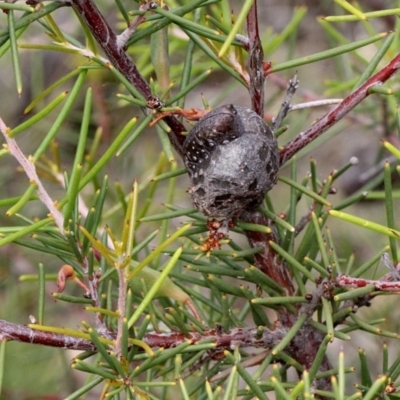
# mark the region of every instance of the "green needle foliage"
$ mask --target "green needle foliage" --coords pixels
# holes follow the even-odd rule
[[[0,303],[0,399],[145,399],[400,399],[399,315],[395,306],[400,289],[399,227],[400,117],[398,112],[400,31],[397,2],[391,1],[377,10],[365,2],[330,1],[294,8],[273,2],[220,0],[94,1],[15,2],[0,0],[0,129],[3,147],[0,151]],[[267,194],[260,209],[234,220],[227,237],[213,238],[211,223],[191,203],[186,191],[188,181],[181,150],[186,134],[207,109],[231,103],[250,108],[258,92],[249,98],[255,67],[265,78],[264,118],[272,126],[286,93],[286,86],[296,73],[301,83],[292,101],[292,109],[277,130],[281,159],[278,184]],[[264,64],[251,66],[258,37],[263,46]],[[274,15],[283,12],[284,26]],[[311,139],[296,147],[306,137]]]

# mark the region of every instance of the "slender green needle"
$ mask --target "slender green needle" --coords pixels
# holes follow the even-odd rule
[[[389,227],[366,220],[362,218],[335,210],[327,210],[328,214],[353,224],[358,225],[363,227],[385,235],[396,239],[400,241],[400,231],[398,231]]]
[[[223,57],[232,43],[243,24],[248,14],[251,7],[253,6],[254,0],[245,0],[234,24],[231,28],[229,33],[218,54],[219,58]]]
[[[286,62],[279,63],[273,66],[270,71],[271,73],[280,71],[319,61],[327,59],[344,53],[349,52],[368,45],[384,38],[389,34],[387,33],[383,33],[357,41],[325,51],[308,56]]]
[[[18,49],[17,40],[16,30],[14,16],[14,11],[15,10],[11,9],[7,11],[8,17],[8,22],[10,39],[12,60],[15,78],[17,91],[20,96],[22,92],[22,79],[20,61]]]

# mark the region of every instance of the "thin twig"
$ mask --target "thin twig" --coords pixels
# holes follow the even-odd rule
[[[297,74],[296,74],[293,79],[290,80],[288,84],[286,94],[277,116],[274,120],[272,126],[272,128],[273,132],[277,132],[276,131],[281,125],[283,120],[291,109],[291,102],[294,95],[298,87],[299,83],[299,82],[297,78]]]
[[[59,211],[54,202],[44,187],[36,171],[35,164],[31,158],[26,158],[22,152],[15,139],[9,137],[7,133],[7,128],[0,116],[0,130],[4,137],[7,143],[7,148],[19,163],[28,177],[31,183],[35,183],[37,186],[37,191],[40,200],[48,210],[60,232],[63,237],[65,237],[64,222],[64,215]],[[88,284],[90,291],[90,295],[96,306],[99,306],[99,302],[97,288],[95,280],[88,280]],[[108,330],[102,320],[102,316],[98,313],[96,313],[96,323],[98,330],[107,335]],[[88,269],[88,261],[87,257],[83,257],[82,266],[86,272]]]
[[[390,281],[372,280],[361,278],[352,277],[344,274],[337,277],[336,282],[339,287],[346,288],[360,288],[365,287],[369,285],[373,285],[376,291],[381,291],[400,292],[400,282],[396,281]]]
[[[35,183],[37,186],[37,192],[41,201],[47,208],[61,234],[64,236],[64,215],[58,210],[53,201],[45,189],[40,179],[37,174],[33,159],[25,157],[15,140],[7,135],[7,127],[0,116],[0,130],[4,137],[7,143],[7,148],[23,169],[28,177],[31,183]]]
[[[271,227],[271,234],[253,231],[245,231],[247,237],[251,246],[254,248],[259,247],[263,248],[263,251],[259,252],[254,255],[257,267],[272,279],[284,288],[289,296],[294,294],[295,290],[289,270],[286,264],[279,256],[269,245],[269,241],[277,242],[278,238],[275,234],[275,228],[269,219],[259,212],[255,211],[256,212],[246,212],[241,216],[241,220],[251,223]]]
[[[147,2],[139,6],[139,11],[143,11],[143,15],[138,15],[121,34],[117,36],[117,43],[119,50],[123,50],[126,45],[126,44],[136,30],[138,26],[142,23],[146,21],[146,17],[144,16],[144,12],[145,12],[154,7],[154,3],[157,7],[157,4],[149,1],[145,1]]]
[[[253,110],[260,116],[264,116],[264,84],[265,78],[263,68],[264,55],[261,40],[259,35],[257,5],[257,1],[255,0],[247,16],[247,28],[249,40],[249,46],[248,50],[249,54],[249,92]]]
[[[118,37],[109,25],[95,4],[92,0],[70,0],[70,3],[82,17],[95,38],[114,67],[123,74],[142,95],[147,102],[149,108],[158,108],[162,105],[155,95],[153,96],[149,85],[140,73],[135,64],[118,42]],[[182,123],[178,119],[173,116],[168,116],[163,119],[171,129],[170,139],[172,144],[179,154],[183,154],[182,147],[185,137],[182,133],[186,130]]]
[[[258,348],[271,349],[284,338],[287,332],[285,329],[279,328],[272,330],[265,328],[261,336],[257,328],[234,328],[227,333],[218,329],[211,329],[201,334],[197,332],[191,332],[186,335],[178,332],[162,333],[153,332],[145,334],[141,340],[152,348],[168,348],[175,347],[185,342],[190,341],[194,344],[200,341],[213,339],[215,344],[215,349],[222,349],[229,348],[233,345],[249,346]],[[31,327],[0,320],[0,341],[7,340],[37,344],[66,349],[70,349],[86,351],[94,351],[97,349],[91,341],[73,336],[36,329],[32,329]]]
[[[297,153],[335,124],[345,116],[364,99],[371,94],[370,88],[381,85],[396,73],[400,67],[400,54],[398,54],[392,61],[371,77],[362,85],[335,107],[318,120],[305,131],[300,134],[284,146],[280,153],[280,163],[282,165]]]
[[[292,104],[289,109],[288,112],[289,112],[315,107],[319,107],[338,104],[339,103],[343,101],[343,99],[323,99],[306,102],[297,104]]]

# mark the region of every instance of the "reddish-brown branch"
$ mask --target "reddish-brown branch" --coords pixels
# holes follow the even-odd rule
[[[209,339],[213,339],[216,349],[220,350],[230,348],[233,344],[268,349],[272,349],[275,345],[281,341],[287,332],[285,329],[277,328],[273,331],[265,328],[261,336],[256,328],[234,328],[227,333],[223,331],[215,329],[211,329],[201,334],[196,332],[192,332],[185,336],[183,333],[176,332],[164,333],[148,333],[141,339],[153,349],[160,348],[169,348],[174,347],[185,342],[190,341],[194,344],[202,340]],[[0,320],[0,341],[9,340],[60,348],[84,351],[94,351],[97,349],[90,340],[83,339],[72,336],[49,332],[34,330],[27,326],[16,324],[2,320]]]
[[[197,332],[192,332],[187,335],[178,332],[162,333],[148,333],[141,339],[153,349],[174,347],[190,341],[193,345],[203,340],[212,339],[215,346],[212,350],[222,350],[231,348],[238,345],[248,347],[261,348],[270,350],[280,342],[287,334],[287,329],[280,326],[271,331],[265,327],[261,335],[257,328],[233,328],[228,333],[217,329],[211,329],[201,334]],[[72,336],[36,330],[29,327],[0,320],[0,341],[9,340],[60,348],[82,351],[97,351],[92,341]],[[324,336],[323,333],[306,324],[302,328],[286,349],[287,354],[300,362],[307,370],[311,367],[315,358],[315,355]],[[329,389],[329,379],[316,381],[316,388],[324,390]],[[327,370],[331,368],[328,360],[324,358],[319,371]]]
[[[141,93],[148,103],[149,107],[153,104],[160,104],[151,93],[150,86],[140,73],[133,61],[127,54],[124,49],[118,45],[118,37],[109,25],[95,4],[92,0],[70,0],[70,3],[82,17],[98,43],[101,47],[112,65],[126,78],[131,82],[134,87]],[[182,134],[186,129],[179,120],[173,116],[169,116],[164,119],[172,131],[171,137],[171,142],[177,151],[182,154],[182,146],[185,138]]]
[[[247,16],[247,28],[249,40],[249,92],[253,110],[260,116],[264,116],[264,83],[265,79],[264,70],[264,55],[262,45],[259,34],[258,24],[257,1],[255,0]]]
[[[370,285],[373,286],[376,291],[400,292],[400,281],[384,280],[372,280],[360,278],[353,277],[346,275],[339,275],[336,281],[339,287],[346,288],[362,288]]]
[[[313,364],[318,351],[326,334],[309,325],[304,325],[285,350],[290,356],[295,358],[305,369],[309,370]],[[316,389],[330,391],[331,389],[331,377],[314,381]],[[320,372],[330,370],[332,366],[325,354],[318,370]],[[328,399],[324,397],[316,397],[322,399]]]
[[[294,295],[295,290],[290,272],[284,262],[269,244],[270,241],[277,242],[277,238],[274,232],[274,228],[271,224],[270,220],[260,213],[258,212],[248,212],[241,216],[241,220],[248,222],[265,226],[269,226],[272,228],[272,232],[268,234],[254,231],[246,231],[246,235],[252,248],[260,247],[264,250],[254,255],[257,267],[286,290],[288,295]]]
[[[95,350],[95,348],[92,342],[87,340],[61,334],[40,331],[32,329],[24,325],[17,324],[2,320],[0,320],[0,341],[8,340],[48,346],[53,347],[86,351]]]
[[[264,329],[261,335],[257,328],[233,328],[228,333],[217,329],[211,329],[201,334],[197,332],[191,332],[187,335],[178,332],[162,333],[148,333],[141,339],[153,349],[175,347],[189,341],[195,344],[203,340],[212,339],[215,346],[213,350],[229,349],[237,345],[248,347],[261,348],[269,350],[278,344],[287,334],[287,329],[277,326],[274,330]],[[81,351],[97,351],[95,346],[91,341],[72,336],[36,330],[29,327],[0,320],[0,341],[6,340],[15,341]],[[310,368],[314,360],[315,353],[325,334],[305,324],[296,337],[288,346],[286,350],[289,355],[303,364],[306,368]],[[316,385],[321,389],[326,388],[327,383],[322,380]],[[321,370],[331,369],[329,364],[326,360],[322,365]]]
[[[105,19],[95,4],[92,0],[71,0],[71,3],[84,20],[98,43],[102,48],[112,65],[118,69],[135,87],[143,96],[148,102],[152,97],[151,90],[145,79],[144,79],[131,59],[122,48],[119,48],[117,40],[117,36]]]
[[[380,85],[387,81],[400,67],[400,53],[391,62],[370,78],[362,85],[340,103],[333,109],[319,119],[304,132],[301,133],[291,141],[284,146],[280,153],[280,163],[282,165],[298,152],[339,121],[371,93],[370,89],[374,86]]]

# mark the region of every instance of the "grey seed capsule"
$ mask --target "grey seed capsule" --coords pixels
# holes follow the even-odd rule
[[[273,186],[276,182],[279,168],[279,155],[277,142],[273,133],[264,120],[252,110],[237,106],[225,105],[212,110],[196,124],[190,132],[184,143],[185,163],[190,179],[190,183],[188,191],[196,208],[208,217],[227,219],[240,216],[244,212],[255,208],[261,204],[265,195]],[[199,150],[203,156],[198,158]]]

